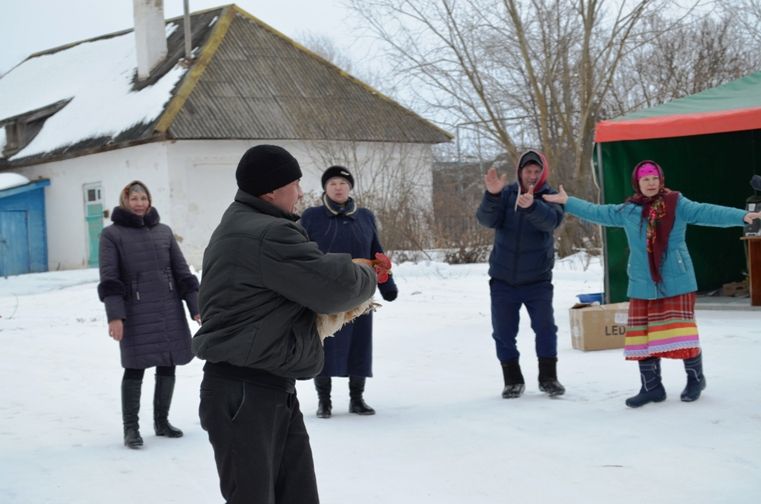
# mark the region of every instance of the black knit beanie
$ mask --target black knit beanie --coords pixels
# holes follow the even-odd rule
[[[326,184],[331,178],[336,177],[342,177],[348,181],[352,189],[354,185],[354,180],[352,175],[346,167],[336,165],[330,167],[326,169],[321,178],[321,183],[324,190]]]
[[[298,161],[286,150],[278,146],[262,144],[248,149],[239,162],[236,172],[236,178],[238,187],[245,192],[255,196],[259,196],[273,191],[292,182],[301,178],[302,174]]]

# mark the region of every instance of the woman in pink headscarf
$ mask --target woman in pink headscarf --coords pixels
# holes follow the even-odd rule
[[[624,228],[630,250],[627,270],[629,278],[627,294],[630,299],[624,354],[626,359],[638,361],[641,379],[641,388],[638,394],[626,400],[626,405],[635,408],[651,402],[660,402],[666,400],[666,392],[662,384],[660,362],[661,358],[683,359],[688,382],[681,395],[681,401],[689,402],[697,400],[707,385],[702,368],[702,356],[694,313],[697,285],[693,265],[686,245],[685,236],[688,224],[721,227],[741,226],[761,217],[761,212],[752,212],[710,204],[693,202],[680,193],[665,187],[663,169],[654,161],[642,161],[635,166],[632,175],[633,195],[622,204],[610,205],[598,205],[573,197],[569,197],[561,185],[558,194],[543,196],[547,201],[564,204],[566,212],[599,225]]]

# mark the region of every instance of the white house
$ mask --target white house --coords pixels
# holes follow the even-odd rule
[[[236,190],[234,171],[242,152],[256,143],[279,144],[293,153],[302,166],[304,191],[320,192],[319,174],[330,164],[344,164],[354,171],[358,191],[374,191],[378,179],[398,177],[417,187],[424,200],[430,201],[432,144],[449,141],[449,134],[381,94],[234,5],[191,13],[188,33],[189,54],[185,54],[186,43],[182,17],[164,21],[161,1],[135,0],[135,28],[32,54],[0,79],[0,172],[20,173],[30,179],[47,178],[51,184],[45,188],[49,269],[71,269],[97,265],[98,234],[109,221],[109,210],[118,204],[119,190],[136,178],[148,184],[163,222],[171,225],[188,260],[198,268],[209,237]]]

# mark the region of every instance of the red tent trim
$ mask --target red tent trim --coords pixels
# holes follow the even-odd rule
[[[638,140],[676,137],[761,129],[761,107],[748,109],[727,110],[715,112],[661,116],[628,120],[612,120],[602,121],[597,124],[594,141],[598,143],[627,140]]]

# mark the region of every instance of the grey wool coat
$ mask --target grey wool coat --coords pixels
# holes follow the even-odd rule
[[[120,343],[121,363],[124,368],[143,369],[156,366],[169,366],[186,364],[192,359],[190,330],[182,303],[184,298],[192,317],[198,315],[198,281],[190,271],[170,228],[159,222],[158,212],[152,206],[143,218],[119,206],[112,213],[113,224],[103,230],[100,240],[100,281],[97,292],[105,305],[108,321],[122,319],[124,323],[124,336]]]

